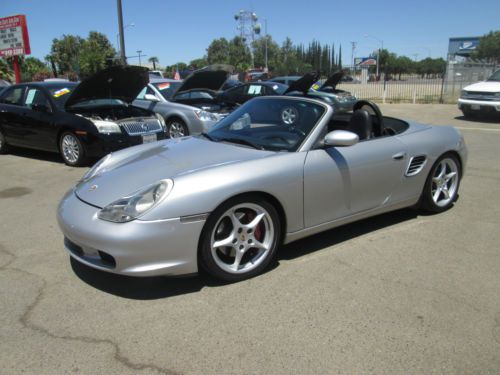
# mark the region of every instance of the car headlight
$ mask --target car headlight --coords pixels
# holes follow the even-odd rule
[[[100,172],[101,172],[108,160],[111,158],[112,154],[110,153],[101,159],[96,163],[94,165],[90,170],[86,172],[84,176],[81,179],[82,183],[89,180]]]
[[[156,205],[165,197],[169,194],[173,186],[173,181],[169,179],[166,179],[142,189],[134,193],[127,197],[122,198],[108,205],[99,211],[98,218],[100,219],[117,223],[124,223],[134,220],[148,211]]]
[[[212,113],[207,111],[201,110],[196,110],[194,111],[197,117],[202,121],[218,121],[218,117]]]
[[[500,92],[498,92],[494,94],[495,99],[496,98],[500,98]]]
[[[464,98],[468,96],[468,92],[466,90],[462,90],[461,92],[461,96],[459,97]]]
[[[91,120],[96,127],[99,133],[104,133],[108,134],[113,133],[121,133],[121,130],[118,124],[112,121],[91,119]]]
[[[166,124],[164,119],[162,115],[158,113],[155,114],[155,115],[163,129],[165,130],[166,128]]]

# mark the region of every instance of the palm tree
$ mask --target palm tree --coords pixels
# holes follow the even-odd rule
[[[156,63],[160,62],[159,61],[159,59],[157,57],[153,56],[148,59],[148,62],[153,64],[153,70],[156,70]]]

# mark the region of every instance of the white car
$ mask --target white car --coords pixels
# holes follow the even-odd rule
[[[494,74],[485,81],[475,83],[471,85],[464,87],[461,93],[461,96],[458,101],[458,107],[463,113],[465,117],[469,117],[475,114],[492,113],[500,113],[500,70],[497,70]]]

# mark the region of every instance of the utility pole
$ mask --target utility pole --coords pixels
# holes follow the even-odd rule
[[[138,50],[135,52],[137,52],[139,60],[139,66],[143,66],[141,64],[141,58],[142,50]]]
[[[352,47],[351,56],[351,64],[353,72],[355,70],[354,61],[355,51],[357,43],[358,42],[352,41],[351,42]]]
[[[118,21],[120,40],[120,49],[121,61],[123,65],[127,64],[125,48],[124,34],[123,27],[122,5],[122,4],[121,0],[117,0],[117,5]]]

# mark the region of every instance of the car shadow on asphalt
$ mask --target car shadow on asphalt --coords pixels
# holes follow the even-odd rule
[[[87,284],[104,292],[127,299],[146,300],[160,299],[180,295],[198,292],[207,287],[221,287],[229,283],[220,282],[203,273],[187,277],[132,277],[114,274],[94,269],[82,264],[71,257],[71,267],[76,275]],[[411,209],[403,209],[346,225],[282,246],[276,259],[265,272],[270,272],[279,266],[281,260],[289,260],[301,257],[327,247],[331,247],[352,239],[408,220],[414,219],[421,213]]]
[[[11,155],[24,158],[33,159],[61,164],[63,164],[63,161],[59,154],[45,151],[35,150],[22,148],[12,147],[9,152]]]

